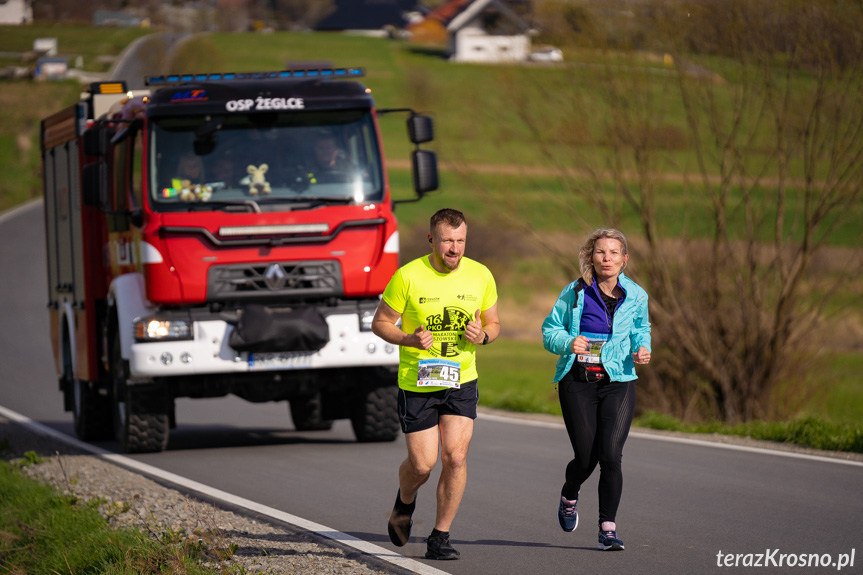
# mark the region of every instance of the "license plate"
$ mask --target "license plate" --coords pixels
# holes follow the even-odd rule
[[[267,353],[249,353],[248,358],[249,370],[275,370],[302,369],[311,367],[311,359],[314,354],[313,352],[271,352]]]

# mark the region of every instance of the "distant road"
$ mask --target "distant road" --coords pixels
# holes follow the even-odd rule
[[[169,73],[172,52],[178,43],[189,35],[174,33],[155,33],[138,39],[131,44],[120,56],[109,74],[108,80],[125,81],[129,90],[145,89],[144,77]]]
[[[863,573],[863,465],[852,463],[664,440],[639,434],[629,438],[624,455],[625,487],[618,520],[626,551],[612,554],[596,551],[597,473],[583,486],[579,529],[568,535],[557,526],[556,509],[565,464],[571,452],[562,424],[517,422],[488,416],[478,418],[469,460],[469,480],[463,504],[452,530],[453,543],[463,553],[460,561],[440,563],[424,560],[424,540],[433,526],[436,475],[419,493],[413,538],[405,548],[393,548],[386,535],[386,522],[397,488],[396,468],[405,455],[403,438],[393,443],[357,444],[347,422],[339,420],[330,432],[294,432],[285,404],[249,404],[235,398],[177,401],[177,426],[165,452],[131,456],[136,460],[269,507],[310,520],[455,575],[592,574],[691,574],[760,572],[744,568],[742,562],[772,553],[773,562],[783,555],[825,561],[825,567],[766,569],[767,573],[837,573],[838,562],[854,553],[854,566],[846,565],[840,573]],[[0,216],[0,296],[3,300],[0,339],[0,405],[71,436],[72,416],[63,411],[49,340],[42,206],[38,202]],[[737,568],[716,565],[728,553],[742,556]],[[97,445],[116,452],[117,444],[106,442]]]

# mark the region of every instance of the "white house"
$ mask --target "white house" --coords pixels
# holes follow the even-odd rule
[[[58,42],[57,38],[35,38],[33,44],[33,50],[38,53],[44,56],[53,57],[58,55]]]
[[[467,62],[515,62],[528,60],[531,52],[530,27],[522,18],[499,0],[474,0],[453,18],[446,26],[450,59],[454,61]]]
[[[0,24],[5,25],[16,25],[29,24],[33,22],[32,0],[0,0]]]

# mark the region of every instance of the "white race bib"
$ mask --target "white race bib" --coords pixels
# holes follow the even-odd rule
[[[418,378],[417,387],[432,386],[441,387],[460,388],[460,362],[443,359],[427,359],[419,361],[418,368]]]
[[[596,364],[601,364],[601,351],[606,341],[602,340],[590,340],[588,343],[588,354],[577,354],[577,360],[579,363]]]

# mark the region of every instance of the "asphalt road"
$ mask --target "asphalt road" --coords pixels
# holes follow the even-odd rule
[[[435,478],[420,491],[412,541],[401,550],[390,545],[386,533],[386,520],[396,492],[396,469],[404,454],[403,440],[385,444],[356,444],[347,422],[338,422],[331,432],[294,433],[285,404],[248,404],[236,398],[212,400],[183,400],[177,403],[178,424],[164,453],[136,455],[134,459],[233,494],[336,529],[453,574],[589,573],[680,574],[754,570],[746,562],[766,564],[768,572],[816,573],[837,571],[839,560],[848,563],[841,573],[863,573],[863,468],[859,465],[658,440],[638,434],[627,442],[624,456],[625,488],[617,523],[627,551],[609,554],[596,550],[596,473],[582,489],[579,529],[568,535],[557,527],[556,506],[565,464],[571,453],[562,424],[531,424],[488,417],[478,419],[469,459],[469,480],[466,495],[451,533],[454,544],[462,553],[461,561],[437,563],[423,559],[423,539],[433,527]],[[0,301],[4,302],[0,335],[0,405],[72,435],[72,414],[63,412],[51,355],[47,320],[43,226],[41,203],[0,216]],[[117,452],[117,445],[105,442],[99,446]],[[799,567],[817,560],[821,567]]]

